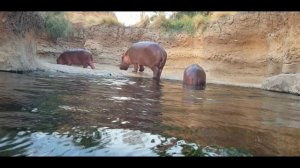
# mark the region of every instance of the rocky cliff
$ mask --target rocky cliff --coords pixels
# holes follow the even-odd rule
[[[241,80],[248,83],[256,83],[260,85],[265,89],[272,90],[290,92],[300,94],[299,86],[295,86],[299,83],[300,64],[299,41],[299,26],[300,12],[254,12],[244,13],[238,13],[238,14],[220,19],[210,24],[208,29],[203,33],[203,47],[202,54],[209,60],[220,63],[222,64],[218,67],[213,67],[214,71],[218,69],[223,72],[224,76],[230,76],[230,74],[234,74],[234,76],[231,81]],[[275,90],[273,81],[281,81],[284,79],[290,79],[285,82],[289,85],[276,83],[276,89]],[[295,74],[293,80],[289,77],[284,77],[284,74]],[[287,85],[293,87],[293,89],[286,89]],[[221,73],[215,73],[211,76],[217,76]],[[272,80],[268,78],[272,76]]]

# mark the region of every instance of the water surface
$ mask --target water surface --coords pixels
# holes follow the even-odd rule
[[[0,156],[118,156],[239,156],[300,155],[300,96],[266,91],[258,89],[208,84],[206,90],[195,90],[183,89],[180,81],[162,80],[159,84],[151,79],[141,78],[104,78],[88,76],[78,76],[59,73],[37,73],[19,74],[0,72]]]

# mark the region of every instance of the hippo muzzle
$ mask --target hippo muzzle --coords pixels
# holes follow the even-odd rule
[[[129,66],[130,65],[126,65],[122,64],[120,66],[120,70],[128,70]]]

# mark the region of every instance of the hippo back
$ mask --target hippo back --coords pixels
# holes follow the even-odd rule
[[[64,51],[59,57],[57,60],[57,63],[62,62],[64,63],[62,64],[70,63],[76,65],[81,65],[87,62],[92,61],[93,61],[93,58],[91,52],[87,50],[83,49],[71,49]]]
[[[130,58],[133,63],[135,62],[143,65],[150,66],[159,65],[159,68],[163,68],[167,58],[167,54],[165,50],[157,43],[149,41],[141,41],[143,42],[138,42],[133,44],[126,53],[128,53],[128,54]]]
[[[206,76],[205,72],[202,67],[201,67],[197,64],[193,64],[191,65],[185,69],[183,79],[183,85],[186,87],[197,89],[205,89],[206,85]]]

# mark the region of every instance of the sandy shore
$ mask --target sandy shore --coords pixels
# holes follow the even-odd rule
[[[123,70],[120,70],[118,66],[114,65],[104,64],[95,64],[96,69],[92,70],[89,66],[88,68],[83,68],[79,66],[71,66],[61,65],[50,63],[43,61],[41,61],[41,65],[40,69],[44,71],[55,72],[61,72],[65,73],[83,75],[87,75],[108,77],[133,77],[152,78],[153,73],[151,69],[146,67],[144,72],[138,72],[136,73],[132,72],[133,68],[129,68],[127,71]],[[162,74],[161,79],[177,80],[182,81],[183,71],[185,70],[172,70],[165,68],[167,69],[164,69]],[[261,88],[261,85],[257,84],[250,84],[245,83],[241,84],[237,84],[228,82],[213,80],[215,79],[210,79],[208,75],[207,79],[207,83],[219,84],[228,85],[239,86],[246,87]]]

